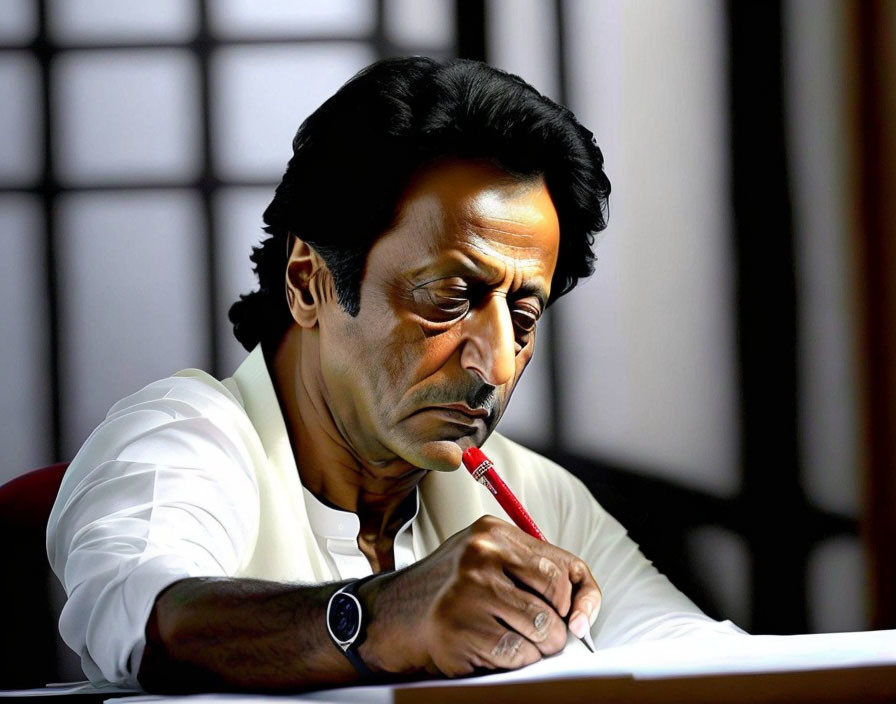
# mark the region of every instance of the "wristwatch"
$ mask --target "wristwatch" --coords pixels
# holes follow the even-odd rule
[[[364,609],[357,595],[360,586],[377,575],[375,574],[350,582],[331,595],[327,608],[327,626],[330,637],[345,655],[359,674],[366,677],[372,674],[358,653],[359,646],[364,642],[366,625]]]

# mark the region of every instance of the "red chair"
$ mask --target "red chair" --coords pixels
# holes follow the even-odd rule
[[[0,661],[0,689],[35,687],[59,680],[59,661],[57,655],[57,624],[51,598],[52,580],[56,580],[49,566],[45,545],[47,521],[68,463],[59,463],[21,475],[0,487],[0,553],[6,565],[0,584],[0,639],[3,643]]]

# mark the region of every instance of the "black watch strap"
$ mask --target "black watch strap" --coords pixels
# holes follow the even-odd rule
[[[366,665],[358,652],[359,646],[364,642],[366,635],[367,616],[357,592],[363,584],[379,575],[373,574],[366,577],[354,580],[335,592],[330,599],[330,605],[338,594],[346,594],[355,598],[360,606],[359,627],[357,634],[353,640],[347,645],[336,640],[330,631],[330,635],[337,647],[341,650],[358,673],[365,678],[371,676],[372,672]],[[328,605],[328,618],[330,607]]]

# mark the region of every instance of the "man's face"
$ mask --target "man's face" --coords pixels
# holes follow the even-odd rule
[[[497,424],[535,347],[535,324],[547,302],[558,254],[559,226],[556,211],[542,179],[520,182],[492,166],[462,161],[448,161],[419,174],[402,198],[396,226],[379,238],[369,253],[362,281],[359,316],[352,318],[332,299],[323,304],[318,315],[322,380],[329,409],[341,434],[360,458],[375,465],[400,459],[420,468],[451,471],[459,466],[463,449],[482,444]]]

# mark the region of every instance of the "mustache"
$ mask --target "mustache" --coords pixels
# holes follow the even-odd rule
[[[490,417],[494,416],[498,403],[497,387],[485,383],[472,386],[462,383],[458,383],[436,388],[428,388],[421,396],[419,400],[420,405],[464,403],[474,410],[481,408],[485,409]]]

